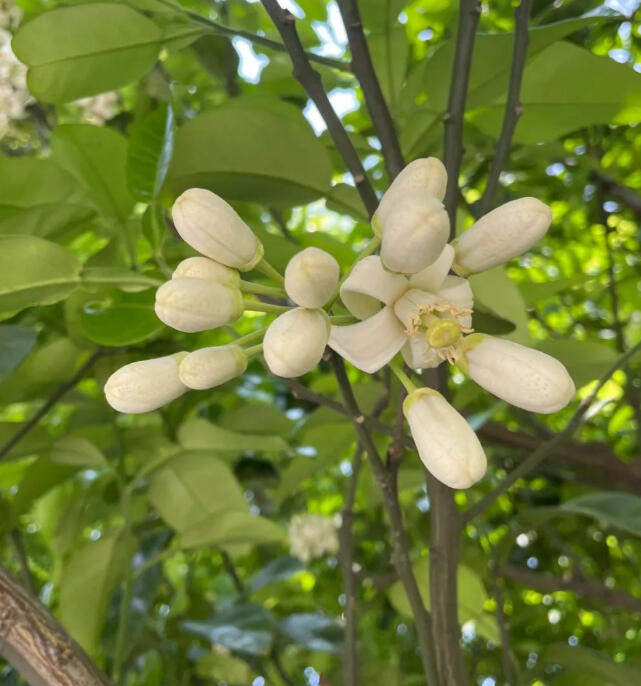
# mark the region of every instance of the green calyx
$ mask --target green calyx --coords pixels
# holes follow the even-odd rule
[[[249,271],[256,267],[261,261],[264,255],[264,247],[262,243],[257,239],[257,245],[255,253],[253,257],[250,261],[245,264],[238,267],[239,270],[245,272]]]
[[[461,342],[459,350],[460,354],[456,361],[456,365],[461,371],[467,375],[469,375],[469,365],[466,354],[475,348],[488,337],[486,334],[478,333],[472,333],[472,334],[465,336]]]
[[[374,214],[371,220],[371,225],[374,235],[381,239],[382,236],[382,226],[376,212]]]
[[[423,398],[429,396],[437,396],[444,399],[441,393],[431,388],[419,388],[407,395],[403,403],[403,412],[406,417],[412,405]]]

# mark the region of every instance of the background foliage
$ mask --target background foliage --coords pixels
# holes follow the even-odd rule
[[[0,174],[0,560],[34,589],[66,628],[117,682],[131,686],[194,684],[339,684],[344,596],[338,554],[303,562],[289,554],[287,527],[292,516],[306,512],[334,517],[342,508],[357,447],[349,419],[300,397],[254,360],[246,377],[210,392],[191,392],[160,411],[136,417],[114,414],[101,395],[106,377],[125,362],[220,343],[264,326],[269,316],[245,316],[237,329],[184,336],[161,325],[153,311],[154,289],[190,250],[173,232],[168,210],[176,194],[194,185],[211,188],[231,202],[264,242],[270,261],[280,269],[301,246],[321,246],[347,267],[370,234],[366,212],[315,109],[292,76],[288,55],[265,42],[279,39],[260,3],[243,0],[174,3],[160,0],[85,3],[22,0],[23,20],[5,20],[17,59],[26,65],[30,98],[2,131]],[[634,2],[534,1],[522,94],[523,112],[499,192],[501,201],[530,194],[550,204],[554,226],[537,249],[507,266],[472,278],[476,299],[512,339],[546,350],[566,363],[584,398],[597,378],[641,336],[641,134],[641,30]],[[641,586],[638,574],[641,545],[641,386],[638,356],[605,385],[578,436],[463,529],[459,575],[459,617],[467,665],[477,684],[617,686],[639,682]],[[449,0],[361,0],[360,7],[377,72],[408,159],[441,154],[458,6]],[[366,463],[355,494],[354,531],[362,683],[424,684],[409,605],[391,564],[391,541],[379,491]],[[483,190],[505,106],[512,45],[513,8],[509,2],[484,3],[474,52],[465,123],[459,229],[468,225]],[[379,192],[388,185],[377,139],[352,74],[329,63],[349,59],[341,20],[334,2],[299,0],[290,6],[306,49],[328,59],[315,65]],[[481,435],[491,465],[484,481],[455,498],[461,508],[479,499],[570,417],[576,405],[548,418],[509,408],[454,372],[450,381],[455,403]],[[407,451],[399,475],[400,497],[419,585],[427,597],[430,505],[418,456]],[[390,390],[382,419],[393,423],[399,389],[388,377],[368,377],[349,370],[359,399],[368,412]],[[308,388],[331,397],[338,392],[333,375],[323,365],[304,380]],[[19,684],[17,674],[6,665],[0,683]],[[390,440],[375,435],[382,451]]]

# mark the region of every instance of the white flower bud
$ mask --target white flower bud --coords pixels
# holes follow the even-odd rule
[[[243,299],[239,290],[203,279],[179,277],[166,282],[156,292],[155,310],[159,319],[168,326],[182,332],[198,332],[228,324],[238,319],[243,311]]]
[[[187,354],[182,360],[179,366],[180,379],[184,385],[192,389],[202,390],[216,387],[244,373],[247,367],[247,358],[241,347],[233,345],[203,348]]]
[[[335,258],[323,250],[315,247],[308,247],[292,257],[287,265],[284,276],[284,286],[289,298],[299,306],[307,308],[319,308],[324,306],[328,301],[338,285],[340,268]]]
[[[449,238],[449,220],[443,204],[437,198],[414,191],[399,198],[381,221],[382,235],[381,258],[386,268],[394,272],[412,274],[422,270],[437,260]]]
[[[428,196],[432,196],[441,201],[444,199],[447,183],[447,172],[442,162],[435,157],[417,159],[409,163],[396,177],[381,199],[373,221],[373,226],[376,233],[376,227],[386,220],[391,208],[407,194],[415,192]]]
[[[481,334],[474,334],[465,338],[463,346],[464,356],[457,364],[478,384],[494,395],[517,407],[533,412],[546,413],[553,413],[565,407],[575,394],[575,386],[564,365],[554,358],[540,351],[503,339]]]
[[[205,189],[193,188],[185,191],[175,202],[172,209],[172,216],[176,229],[185,242],[202,254],[224,265],[246,271],[252,269],[262,258],[264,250],[262,245],[251,230],[230,205],[217,195]]]
[[[272,373],[278,376],[288,378],[298,377],[312,370],[320,361],[329,337],[330,327],[329,319],[323,310],[298,308],[280,315],[270,325],[264,337],[263,352],[267,365]]]
[[[536,198],[526,197],[503,204],[482,217],[458,238],[455,244],[456,254],[454,261],[454,270],[462,276],[490,269],[526,252],[544,236],[553,220],[550,208]]]
[[[172,279],[183,277],[190,278],[197,278],[209,280],[238,289],[240,281],[239,272],[207,258],[200,256],[196,256],[185,259],[178,264],[172,275]]]
[[[403,410],[422,462],[434,477],[451,488],[468,488],[481,479],[486,472],[487,462],[483,449],[474,431],[467,422],[446,400],[442,395],[431,389],[423,388],[410,393],[403,403]]]
[[[105,385],[104,390],[107,402],[116,410],[123,413],[142,413],[152,411],[176,399],[188,390],[179,377],[179,363],[186,354],[185,352],[154,359],[135,362],[125,365],[110,376]]]

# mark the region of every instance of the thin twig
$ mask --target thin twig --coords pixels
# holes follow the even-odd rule
[[[506,104],[500,136],[497,142],[494,156],[489,171],[486,188],[479,203],[481,215],[492,209],[501,173],[507,160],[514,132],[524,109],[520,101],[521,86],[526,60],[529,41],[528,23],[532,4],[532,0],[522,0],[514,12],[515,19],[514,40],[511,70]]]
[[[357,594],[357,585],[354,570],[354,544],[353,533],[354,507],[363,454],[362,448],[358,444],[352,463],[351,474],[341,514],[341,523],[338,536],[339,540],[339,555],[345,599],[345,634],[343,650],[343,686],[358,686],[358,652],[357,645],[358,641]]]
[[[40,421],[57,403],[60,399],[80,381],[99,358],[107,353],[102,350],[97,350],[92,354],[78,370],[71,379],[61,384],[47,400],[30,420],[26,422],[16,434],[0,448],[0,461],[6,457],[11,451]]]
[[[502,662],[504,677],[504,686],[516,686],[516,678],[514,664],[510,652],[510,642],[509,627],[505,613],[504,606],[503,588],[500,581],[497,581],[494,586],[494,595],[496,606],[497,621],[499,628],[501,639],[501,646]]]
[[[404,161],[399,141],[392,118],[374,68],[367,42],[364,33],[357,0],[337,0],[346,31],[352,56],[351,66],[354,73],[358,79],[372,120],[373,125],[382,147],[383,155],[390,180],[394,178],[404,167]]]
[[[308,56],[304,50],[296,29],[295,18],[289,11],[283,9],[277,0],[260,0],[270,16],[281,36],[285,48],[289,54],[293,68],[293,74],[316,106],[324,121],[335,145],[353,179],[362,200],[370,216],[374,213],[378,204],[378,199],[362,164],[358,154],[341,121],[334,110],[324,89],[320,74],[312,68]]]
[[[413,570],[409,552],[409,542],[405,531],[402,512],[400,508],[395,479],[387,470],[372,438],[366,426],[365,419],[360,410],[346,372],[343,360],[336,354],[332,352],[330,359],[344,402],[354,426],[361,444],[368,456],[376,479],[381,489],[386,510],[390,521],[394,550],[394,562],[411,607],[418,636],[419,646],[427,683],[434,685],[440,683],[436,676],[434,658],[434,641],[430,616],[425,608]]]
[[[468,508],[463,515],[463,519],[466,524],[480,514],[488,507],[502,494],[509,490],[512,485],[535,469],[561,445],[567,440],[571,438],[581,425],[584,416],[602,388],[616,371],[625,365],[627,361],[641,350],[641,341],[620,357],[605,373],[598,382],[588,397],[583,400],[562,431],[549,440],[545,442],[517,467],[492,491]]]
[[[445,121],[444,163],[448,174],[445,204],[451,221],[450,238],[454,237],[456,230],[456,208],[459,191],[458,183],[463,149],[462,138],[465,107],[476,29],[482,6],[478,0],[459,0],[459,19],[448,106]]]

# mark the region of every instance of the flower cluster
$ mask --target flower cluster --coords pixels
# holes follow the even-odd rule
[[[74,104],[81,108],[84,121],[91,124],[99,126],[103,124],[114,117],[117,111],[118,99],[118,92],[112,91],[76,100]]]
[[[26,114],[26,107],[33,100],[27,88],[26,80],[27,68],[17,58],[11,49],[12,31],[16,29],[22,18],[22,12],[9,0],[0,0],[0,138],[4,137],[10,129],[12,121],[24,118]]]
[[[313,559],[337,553],[339,548],[338,535],[337,531],[338,523],[335,518],[311,514],[302,514],[293,516],[288,527],[288,531],[291,554],[297,557],[302,561],[306,563]]]
[[[467,276],[492,268],[530,249],[551,226],[551,209],[533,197],[510,201],[483,216],[451,244],[449,219],[442,202],[448,178],[440,160],[430,158],[413,161],[399,174],[382,198],[372,221],[374,251],[380,244],[380,254],[363,255],[339,284],[339,266],[332,256],[317,248],[306,248],[290,259],[283,278],[264,259],[264,248],[249,227],[223,199],[204,189],[188,189],[174,202],[173,219],[179,235],[201,255],[183,260],[156,295],[156,314],[167,325],[182,332],[197,332],[234,323],[245,310],[277,312],[258,346],[243,347],[263,334],[253,334],[228,344],[130,364],[112,374],[104,389],[110,405],[123,412],[152,411],[190,389],[211,389],[243,373],[251,356],[262,351],[269,370],[279,377],[295,377],[307,373],[319,364],[326,345],[366,373],[374,373],[389,363],[409,391],[403,409],[422,462],[435,477],[453,488],[467,488],[481,478],[486,470],[486,457],[475,433],[463,417],[435,389],[415,387],[393,360],[399,352],[411,369],[420,370],[451,362],[486,390],[513,405],[533,412],[550,413],[565,407],[576,390],[564,366],[554,358],[514,342],[472,331],[474,298]],[[280,284],[277,288],[241,280],[239,273],[258,269]],[[280,305],[244,297],[244,292],[278,297],[294,306]],[[349,324],[340,325],[345,316],[332,315],[332,304],[339,297],[349,312]]]

